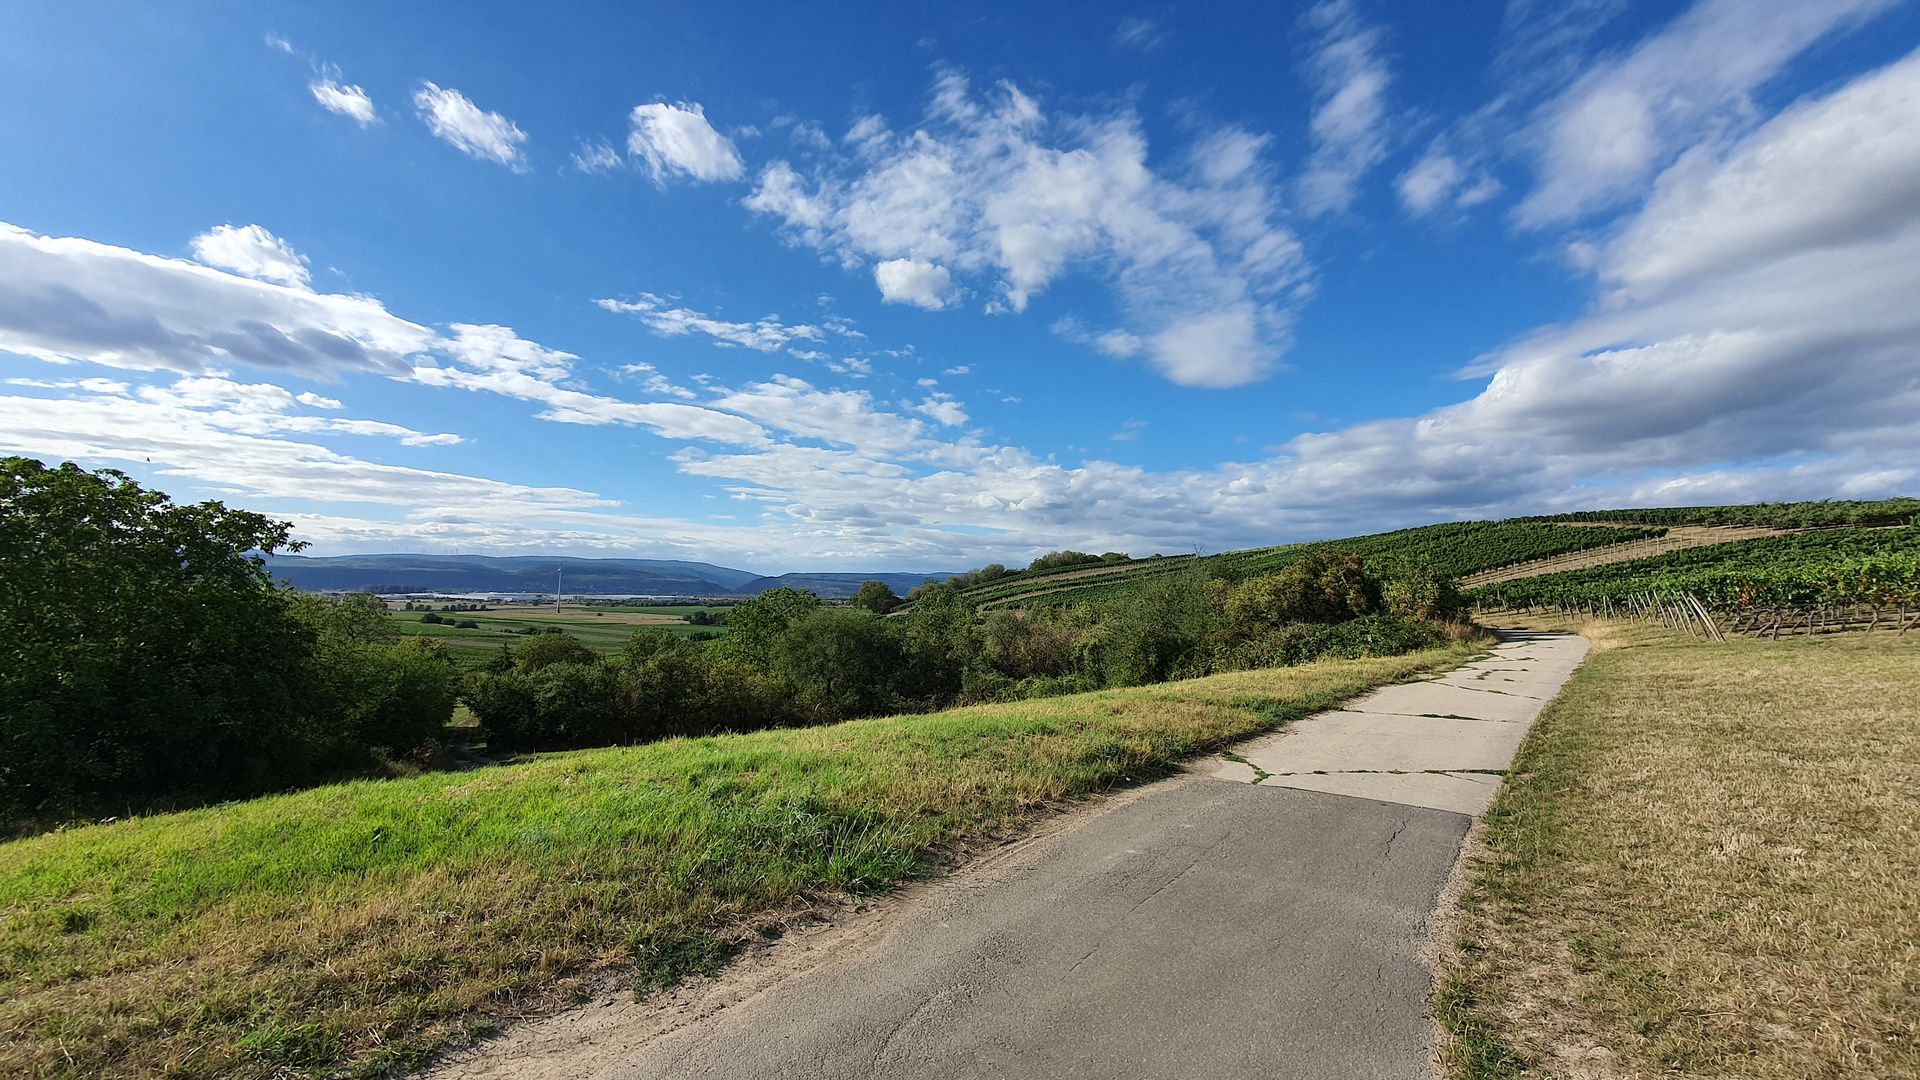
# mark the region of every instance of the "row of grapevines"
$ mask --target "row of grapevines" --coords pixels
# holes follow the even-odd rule
[[[1785,607],[1802,609],[1837,604],[1920,604],[1920,528],[1844,529],[1770,537],[1675,552],[1651,558],[1485,586],[1467,593],[1469,598],[1488,605],[1557,604],[1569,606],[1649,594],[1668,595],[1691,593],[1718,608]]]
[[[1606,521],[1664,525],[1743,525],[1782,528],[1804,528],[1920,524],[1920,498],[1895,498],[1876,501],[1822,501],[1677,508],[1648,508],[1587,511],[1519,520],[1546,522]]]

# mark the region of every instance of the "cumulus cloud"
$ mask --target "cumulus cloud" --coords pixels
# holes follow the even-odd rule
[[[332,77],[324,77],[309,84],[309,88],[317,102],[329,111],[351,118],[364,127],[372,123],[375,118],[374,104],[368,94],[357,85],[343,85]]]
[[[529,137],[512,122],[498,113],[484,111],[457,90],[443,89],[431,82],[427,82],[414,94],[414,102],[423,120],[434,135],[472,157],[506,165],[518,172],[528,169],[522,145]]]
[[[634,316],[661,336],[668,337],[698,333],[714,338],[715,344],[746,347],[761,352],[775,352],[797,340],[824,341],[825,335],[820,327],[806,324],[784,324],[774,315],[750,323],[728,322],[685,307],[674,307],[658,296],[643,293],[636,301],[598,299],[593,302],[605,310]]]
[[[291,287],[306,287],[310,279],[306,258],[298,253],[285,241],[275,236],[258,224],[241,227],[222,225],[193,238],[190,245],[196,259],[210,266],[231,270],[244,276]]]
[[[636,106],[630,116],[629,153],[644,161],[656,182],[663,182],[669,174],[676,173],[702,181],[738,180],[744,175],[744,167],[734,143],[710,126],[699,103],[682,102],[677,105],[655,103]]]
[[[1839,30],[1853,27],[1891,7],[1896,0],[1842,0],[1813,4],[1792,0],[1701,0],[1693,8],[1622,56],[1595,64],[1537,112],[1527,138],[1535,148],[1538,185],[1515,210],[1518,223],[1533,228],[1577,219],[1639,193],[1652,172],[1668,163],[1678,151],[1724,129],[1743,126],[1756,113],[1750,95],[1802,51]]]
[[[1160,172],[1148,167],[1148,146],[1131,111],[1100,117],[1050,116],[1011,83],[1000,83],[989,101],[977,98],[962,75],[945,71],[935,82],[926,121],[909,134],[893,132],[878,116],[857,121],[844,140],[851,156],[821,163],[806,177],[786,160],[769,163],[743,206],[779,219],[789,240],[830,252],[851,268],[872,262],[883,299],[931,308],[947,305],[965,278],[990,279],[989,310],[1019,312],[1069,269],[1088,269],[1108,279],[1120,296],[1137,350],[1171,379],[1191,385],[1231,387],[1270,373],[1289,343],[1292,305],[1307,270],[1298,242],[1277,220],[1278,206],[1263,155],[1267,139],[1229,126],[1206,133]]]
[[[1392,77],[1380,53],[1380,31],[1361,22],[1350,0],[1324,0],[1301,16],[1301,26],[1317,35],[1307,67],[1315,88],[1315,105],[1310,122],[1313,150],[1297,185],[1300,207],[1310,215],[1340,211],[1351,205],[1361,178],[1387,155],[1386,92]]]
[[[874,277],[884,302],[909,304],[929,310],[940,310],[946,307],[946,297],[952,286],[951,274],[945,267],[918,259],[903,258],[881,262],[874,267]]]

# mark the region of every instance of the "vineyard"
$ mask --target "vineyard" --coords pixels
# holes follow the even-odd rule
[[[1897,498],[1878,501],[1823,501],[1681,508],[1651,508],[1585,511],[1515,520],[1551,523],[1605,522],[1671,526],[1688,525],[1726,526],[1737,525],[1792,529],[1920,524],[1920,498]]]
[[[1762,538],[1676,552],[1664,556],[1489,585],[1470,591],[1467,596],[1483,610],[1543,607],[1605,615],[1625,614],[1693,626],[1698,618],[1703,629],[1777,634],[1784,628],[1812,633],[1821,628],[1878,627],[1884,621],[1904,631],[1912,625],[1907,613],[1920,608],[1920,527],[1832,529]]]
[[[1310,551],[1333,547],[1378,561],[1407,560],[1449,578],[1556,555],[1660,536],[1667,530],[1660,527],[1599,528],[1528,522],[1454,522],[1338,540],[1245,550],[1208,556],[1186,556],[1139,560],[1116,570],[1071,571],[1010,581],[1004,578],[969,589],[965,595],[982,609],[1018,607],[1100,606],[1130,596],[1142,583],[1170,572],[1195,569],[1204,576],[1241,580],[1277,572]]]

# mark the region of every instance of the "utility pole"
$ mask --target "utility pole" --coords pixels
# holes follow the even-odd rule
[[[563,568],[556,568],[556,615],[559,615],[561,611],[561,596],[560,591],[563,578]]]

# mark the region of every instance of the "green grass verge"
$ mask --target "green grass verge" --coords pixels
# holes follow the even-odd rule
[[[1791,1078],[1920,1076],[1920,844],[1920,639],[1858,633],[1789,642],[1712,645],[1641,627],[1545,620],[1593,634],[1597,648],[1531,731],[1485,821],[1485,854],[1473,867],[1462,900],[1457,950],[1441,967],[1432,1003],[1449,1041],[1443,1052],[1454,1080],[1586,1075]]]
[[[1461,661],[1463,646],[1400,657],[1341,661],[940,713],[569,753],[476,772],[345,784],[214,808],[79,828],[0,846],[0,1069],[8,1075],[50,1077],[380,1075],[559,1000],[589,966],[619,965],[641,987],[716,968],[725,956],[728,928],[814,892],[878,892],[925,868],[945,844],[1011,825],[1047,805],[1162,775],[1187,757],[1335,704],[1374,686]]]

